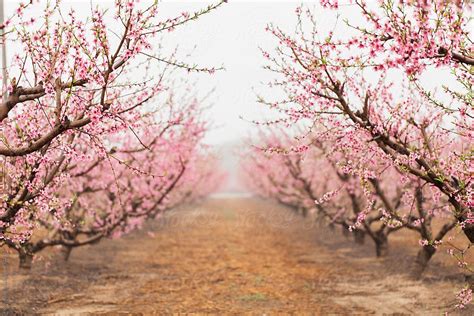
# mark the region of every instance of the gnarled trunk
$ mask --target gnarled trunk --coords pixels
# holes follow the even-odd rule
[[[21,250],[19,250],[19,268],[21,269],[30,270],[32,266],[33,257],[33,253],[27,251]]]
[[[436,252],[436,248],[431,245],[427,245],[422,247],[419,251],[415,260],[415,265],[411,274],[414,278],[419,279],[422,275],[428,265],[429,262],[432,257],[435,253]]]
[[[374,239],[376,250],[376,256],[379,257],[384,257],[388,255],[388,250],[389,252],[388,245],[388,238],[386,235],[382,234],[377,234],[376,238]]]
[[[60,250],[61,255],[64,261],[68,261],[71,253],[72,251],[72,247],[66,246],[62,246]]]

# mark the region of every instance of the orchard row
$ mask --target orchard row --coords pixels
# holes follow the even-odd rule
[[[147,219],[158,217],[172,207],[201,198],[215,189],[224,176],[215,167],[217,157],[202,142],[209,125],[203,118],[203,101],[187,83],[169,79],[169,73],[194,71],[212,73],[215,69],[193,67],[160,55],[159,39],[176,27],[196,19],[220,6],[220,2],[193,14],[183,13],[173,18],[159,20],[157,2],[146,4],[135,1],[116,1],[112,8],[93,7],[89,17],[82,17],[72,9],[66,10],[57,2],[33,2],[20,5],[12,17],[8,18],[1,28],[4,33],[2,40],[12,58],[3,75],[5,85],[0,111],[1,162],[0,217],[0,246],[18,251],[20,267],[29,268],[35,254],[49,247],[58,247],[63,250],[66,260],[74,247],[96,243],[104,238],[118,237],[142,226]]]
[[[324,10],[300,7],[296,11],[298,23],[291,34],[277,25],[269,25],[268,30],[276,40],[276,50],[263,52],[267,69],[278,77],[268,84],[272,96],[283,95],[275,100],[261,97],[259,102],[273,114],[269,121],[256,120],[260,128],[260,138],[251,142],[256,145],[243,157],[242,166],[250,187],[260,195],[274,199],[283,204],[315,214],[332,225],[339,225],[352,232],[359,241],[366,236],[374,241],[377,257],[387,254],[389,236],[401,230],[410,230],[419,235],[420,248],[413,273],[418,277],[442,244],[468,274],[472,274],[472,264],[466,259],[474,238],[474,107],[473,103],[474,47],[469,36],[472,8],[467,1],[380,1],[368,4],[363,1],[352,1],[341,6],[335,1],[321,1]],[[336,13],[343,15],[350,10],[351,18],[329,25],[320,22],[323,17]],[[460,307],[470,300],[472,289],[472,285],[460,293]]]

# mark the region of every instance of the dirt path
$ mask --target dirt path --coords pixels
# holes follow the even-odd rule
[[[254,199],[211,199],[200,205],[170,212],[164,218],[149,225],[143,230],[119,240],[107,240],[98,245],[76,250],[66,266],[54,258],[51,264],[36,262],[30,275],[23,275],[10,266],[16,265],[16,259],[11,256],[6,293],[3,281],[2,293],[8,297],[11,309],[27,314],[36,313],[62,315],[91,314],[157,314],[182,312],[209,313],[234,313],[251,312],[256,315],[294,312],[312,314],[393,314],[440,315],[452,305],[455,291],[461,286],[460,277],[455,273],[443,279],[429,273],[423,281],[412,281],[402,274],[406,253],[395,251],[392,257],[384,261],[373,259],[371,245],[357,249],[337,232],[323,234],[312,221],[305,220],[274,204]]]

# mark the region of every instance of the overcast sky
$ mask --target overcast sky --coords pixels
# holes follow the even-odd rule
[[[226,71],[221,71],[212,76],[197,76],[198,82],[195,89],[202,92],[215,88],[214,99],[214,106],[211,111],[211,116],[217,127],[209,133],[207,141],[212,144],[220,144],[232,142],[241,139],[255,130],[255,126],[248,121],[254,119],[261,120],[268,116],[268,111],[256,102],[256,94],[266,91],[264,83],[271,80],[273,74],[263,69],[264,59],[261,54],[259,47],[271,51],[277,44],[274,37],[264,30],[268,23],[272,23],[291,33],[296,25],[295,8],[302,3],[314,9],[319,1],[247,1],[231,0],[217,10],[203,17],[198,21],[184,26],[166,37],[164,43],[171,47],[178,45],[182,54],[193,52],[189,60],[197,62],[202,65],[224,65]],[[163,1],[162,6],[162,13],[166,16],[177,14],[183,11],[195,11],[210,1]],[[333,27],[336,15],[326,12],[318,16],[318,25],[323,33]],[[350,6],[342,6],[343,16],[356,18],[355,10]]]
[[[274,40],[270,34],[265,31],[265,27],[270,21],[280,25],[291,26],[295,24],[294,11],[299,2],[292,1],[257,1],[228,1],[230,2],[194,23],[189,24],[166,37],[164,41],[169,41],[171,47],[179,44],[181,52],[193,52],[189,60],[195,61],[202,65],[224,65],[225,70],[218,72],[212,76],[199,75],[196,88],[200,91],[207,91],[215,87],[211,116],[217,127],[209,133],[208,142],[215,144],[221,144],[227,142],[232,142],[248,134],[254,127],[248,120],[262,117],[264,111],[258,106],[253,88],[259,91],[263,88],[262,82],[270,80],[270,73],[262,69],[263,61],[259,47],[270,48],[275,46]],[[203,6],[203,1],[199,2],[167,1],[161,7],[167,13],[174,11],[193,11]],[[241,115],[245,120],[240,119]],[[197,48],[193,50],[195,44]]]

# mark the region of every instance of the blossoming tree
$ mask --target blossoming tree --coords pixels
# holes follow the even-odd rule
[[[57,205],[66,205],[61,209],[56,208],[33,216],[31,225],[41,226],[34,233],[32,237],[20,243],[6,241],[8,245],[19,253],[20,267],[29,268],[34,254],[48,247],[61,245],[66,259],[73,248],[97,242],[106,237],[118,237],[140,227],[146,219],[158,217],[166,210],[185,202],[189,202],[216,189],[221,177],[217,168],[210,169],[213,158],[200,142],[207,128],[200,116],[201,110],[197,99],[175,101],[171,97],[157,114],[140,119],[146,120],[147,124],[135,122],[133,132],[121,133],[110,139],[108,148],[95,148],[90,146],[89,139],[75,141],[76,153],[81,152],[77,159],[72,158],[64,166],[65,180],[54,196],[58,201]],[[206,180],[206,185],[199,185],[202,178]]]
[[[408,184],[413,193],[405,195],[413,201],[419,233],[423,236],[419,262],[427,262],[435,252],[436,246],[447,231],[458,225],[470,243],[474,242],[473,201],[474,185],[472,175],[474,169],[472,151],[474,116],[472,102],[472,85],[473,47],[469,35],[471,4],[461,1],[379,1],[370,4],[355,0],[346,5],[358,10],[363,23],[346,20],[342,29],[337,27],[326,32],[321,30],[327,25],[318,25],[317,17],[312,10],[299,7],[296,11],[298,22],[294,35],[274,25],[269,25],[268,30],[277,40],[278,46],[274,52],[264,51],[263,55],[268,61],[266,68],[279,76],[269,84],[272,89],[281,89],[286,95],[284,100],[262,100],[280,116],[272,122],[283,123],[287,127],[299,125],[298,145],[292,145],[292,150],[309,148],[315,139],[324,144],[330,144],[330,151],[349,158],[342,161],[335,160],[344,173],[358,177],[362,183],[372,183],[370,191],[382,199],[382,212],[399,221],[403,219],[377,192],[380,187],[374,181],[380,179]],[[431,221],[427,218],[437,214],[445,214],[448,209],[450,216],[438,235],[426,229]],[[365,208],[359,215],[355,227],[360,226],[369,215],[371,208]],[[321,1],[322,6],[340,10],[339,1]],[[467,249],[458,249],[462,266],[470,268],[462,258]],[[412,213],[408,213],[406,225],[410,225]],[[379,171],[372,166],[386,166]],[[440,207],[445,211],[437,212]]]
[[[434,218],[450,217],[450,212],[443,206],[448,202],[444,200],[437,204],[433,204],[430,190],[422,187],[416,179],[405,179],[396,169],[386,170],[391,166],[386,164],[379,166],[375,164],[366,170],[365,180],[360,180],[348,165],[349,160],[358,160],[357,152],[349,156],[343,152],[334,151],[333,143],[323,143],[314,139],[312,146],[301,152],[291,152],[292,145],[291,137],[280,131],[279,135],[272,134],[271,137],[263,137],[261,142],[242,157],[242,165],[249,187],[258,194],[276,200],[282,204],[314,213],[333,225],[340,225],[344,231],[352,231],[356,242],[363,243],[364,237],[368,236],[374,243],[377,257],[387,256],[388,250],[388,236],[402,229],[409,229],[417,233],[423,246],[418,253],[412,273],[417,277],[421,276],[431,258],[445,237],[456,225],[457,221],[453,219],[449,220],[439,228],[431,226]]]
[[[124,222],[118,214],[126,211],[125,205],[112,207],[109,214],[104,208],[114,201],[99,198],[104,214],[90,217],[90,209],[84,208],[86,197],[94,192],[104,197],[119,196],[118,188],[125,185],[124,181],[138,182],[142,188],[148,183],[157,190],[156,196],[163,196],[158,204],[162,205],[169,196],[170,185],[183,176],[185,166],[200,158],[197,140],[202,136],[203,128],[195,116],[199,111],[190,111],[191,117],[183,116],[184,107],[178,107],[169,121],[157,121],[169,105],[164,105],[159,99],[169,88],[164,76],[174,68],[182,68],[186,71],[214,73],[215,68],[200,68],[177,61],[173,56],[163,57],[155,44],[160,36],[219,7],[224,0],[191,14],[186,12],[173,18],[161,19],[157,18],[158,2],[146,4],[131,1],[116,1],[112,10],[99,7],[92,8],[90,18],[82,20],[73,9],[65,13],[58,2],[20,4],[14,15],[6,20],[2,27],[4,34],[2,40],[9,48],[13,56],[7,68],[7,84],[2,93],[3,101],[0,105],[0,127],[2,164],[0,199],[0,242],[23,251],[38,224],[64,232],[71,223],[65,219],[69,213],[89,217],[88,225],[99,224],[95,226],[105,237],[112,233],[111,225]],[[156,168],[148,172],[136,167],[144,162],[129,158],[134,153],[157,163]],[[182,123],[193,134],[180,134],[171,127]],[[146,178],[149,172],[162,181],[162,185],[136,179]],[[108,224],[96,222],[103,215],[110,219]],[[171,151],[170,160],[166,160],[167,152],[162,151],[166,146]],[[124,175],[123,179],[116,179],[115,169]],[[126,203],[134,193],[129,191]],[[156,128],[145,133],[148,127]]]
[[[318,125],[315,137],[324,140],[336,135],[333,148],[361,154],[345,167],[366,181],[369,168],[376,160],[389,164],[407,178],[413,179],[432,189],[435,203],[443,195],[451,207],[451,211],[470,242],[474,241],[474,232],[472,220],[473,194],[472,172],[473,168],[472,151],[473,127],[472,99],[472,50],[467,31],[469,5],[462,2],[429,1],[419,2],[413,1],[403,2],[381,1],[374,6],[357,1],[353,3],[367,22],[362,26],[347,23],[347,32],[338,36],[336,30],[325,35],[319,33],[316,21],[311,10],[297,9],[299,22],[295,35],[289,35],[276,26],[270,26],[269,31],[277,38],[280,45],[274,55],[264,51],[264,55],[270,62],[268,68],[281,75],[271,86],[283,87],[288,96],[284,102],[272,102],[272,107],[281,113],[280,122],[291,124],[304,122],[310,131]],[[441,78],[438,86],[445,85],[442,92],[424,86],[423,76],[430,75],[430,71],[452,71],[450,82],[449,73]],[[312,139],[300,137],[300,141],[310,143]],[[308,21],[311,26],[309,32],[304,26]],[[334,7],[338,4],[324,4]],[[365,146],[359,145],[363,139]]]

